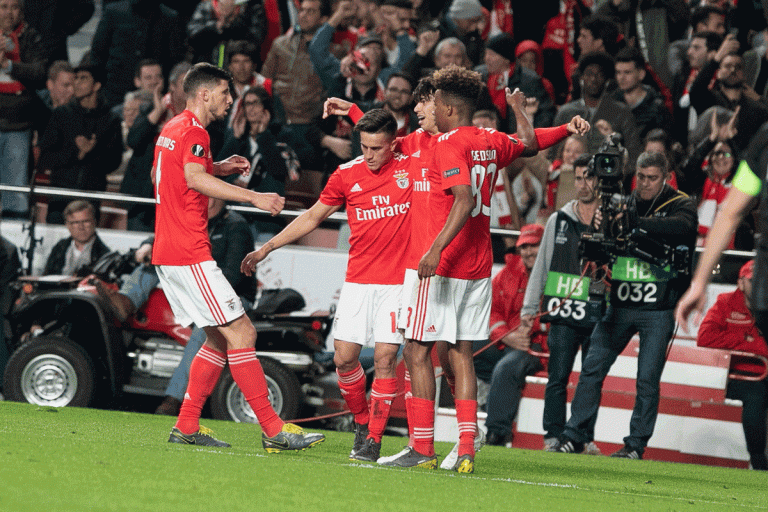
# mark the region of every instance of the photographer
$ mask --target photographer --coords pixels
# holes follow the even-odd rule
[[[690,258],[682,263],[673,261],[662,266],[634,257],[632,253],[653,251],[654,241],[671,247],[686,246],[689,254],[693,252],[697,231],[697,208],[689,197],[665,184],[669,171],[666,159],[662,154],[645,152],[638,158],[636,168],[637,189],[630,195],[625,208],[613,218],[596,215],[597,223],[609,222],[603,232],[616,237],[617,242],[637,227],[648,233],[642,241],[629,237],[624,250],[612,255],[610,305],[592,333],[589,348],[571,406],[572,414],[561,437],[558,452],[582,452],[584,443],[589,440],[589,428],[597,415],[603,382],[612,365],[634,335],[640,333],[635,405],[630,423],[630,435],[624,438],[624,447],[611,456],[625,458],[640,459],[652,434],[658,412],[660,379],[665,362],[667,346],[675,327],[674,306],[689,283]]]

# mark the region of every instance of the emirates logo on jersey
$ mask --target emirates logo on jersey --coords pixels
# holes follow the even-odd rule
[[[191,153],[196,157],[204,157],[205,155],[205,150],[202,145],[196,144],[194,144],[191,148]]]
[[[407,189],[409,185],[409,177],[408,179],[409,173],[404,170],[399,170],[394,173],[394,177],[399,188],[403,189]]]

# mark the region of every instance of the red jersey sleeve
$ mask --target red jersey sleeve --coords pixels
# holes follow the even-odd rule
[[[463,146],[451,144],[451,139],[445,135],[445,139],[441,138],[439,144],[435,147],[434,160],[440,178],[442,190],[447,190],[454,186],[463,185],[471,186],[470,173],[468,165],[469,159],[461,153]]]
[[[336,206],[345,204],[346,200],[345,189],[340,169],[338,168],[330,177],[319,198],[320,202],[329,206]]]
[[[212,158],[210,154],[210,137],[206,130],[199,128],[192,128],[186,132],[181,142],[182,146],[182,167],[188,163],[198,163],[207,169],[208,162]]]

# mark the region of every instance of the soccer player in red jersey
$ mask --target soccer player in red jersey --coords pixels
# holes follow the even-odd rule
[[[182,325],[194,323],[206,332],[206,341],[192,362],[187,389],[176,424],[171,431],[169,442],[222,447],[230,445],[214,438],[211,431],[199,425],[200,412],[227,361],[234,378],[257,417],[262,429],[262,444],[268,452],[306,449],[324,440],[324,435],[306,433],[296,425],[285,423],[277,416],[270,403],[264,374],[255,353],[256,332],[236,294],[214,261],[207,232],[207,216],[208,196],[239,202],[247,202],[274,215],[282,210],[285,199],[275,194],[261,194],[226,183],[214,176],[250,172],[250,162],[238,155],[214,164],[211,156],[208,133],[205,128],[212,121],[223,118],[232,103],[229,73],[208,63],[194,65],[186,75],[183,86],[187,99],[186,109],[166,124],[156,143],[152,179],[155,187],[156,209],[155,241],[152,260],[177,321]]]
[[[404,289],[404,294],[416,295],[408,303],[417,305],[401,312],[407,325],[405,335],[409,340],[404,353],[411,376],[414,441],[412,448],[396,459],[387,461],[386,465],[436,468],[437,461],[434,451],[434,417],[435,379],[430,354],[433,344],[439,340],[438,351],[446,376],[453,381],[459,433],[458,459],[452,470],[464,473],[474,472],[474,442],[477,427],[476,382],[472,358],[472,339],[487,339],[491,301],[490,284],[492,257],[490,238],[490,197],[497,172],[519,156],[535,155],[538,150],[536,135],[523,110],[524,96],[518,90],[514,94],[513,108],[517,121],[519,138],[471,126],[476,100],[483,86],[480,74],[455,66],[450,66],[434,73],[432,77],[435,87],[435,116],[437,127],[443,133],[433,150],[433,163],[428,172],[430,184],[429,207],[430,213],[428,234],[425,240],[414,242],[429,245],[418,265],[418,281],[413,290]]]
[[[405,266],[404,262],[410,234],[410,218],[411,197],[414,175],[411,158],[394,152],[397,123],[393,115],[384,109],[372,109],[359,120],[355,129],[360,133],[362,156],[342,165],[332,174],[317,203],[295,220],[258,250],[251,253],[243,260],[242,269],[248,276],[269,253],[306,235],[332,214],[345,206],[351,233],[348,266],[334,321],[335,362],[342,395],[355,419],[356,433],[349,459],[375,462],[379,457],[382,436],[397,389],[395,369],[398,351],[403,342],[403,337],[396,324]],[[375,375],[371,392],[370,410],[366,398],[366,378],[358,359],[362,348],[372,343],[374,347]]]

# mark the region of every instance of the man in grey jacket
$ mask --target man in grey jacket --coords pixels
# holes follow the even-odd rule
[[[582,362],[586,356],[594,321],[590,321],[587,306],[589,277],[580,278],[582,271],[580,262],[579,245],[582,233],[588,230],[599,204],[599,197],[596,189],[597,179],[590,171],[590,154],[583,154],[574,161],[574,176],[577,199],[570,201],[549,217],[544,232],[538,254],[527,285],[521,315],[521,322],[531,324],[540,307],[544,313],[540,321],[551,323],[547,342],[550,354],[548,366],[548,380],[545,392],[543,427],[545,431],[544,450],[552,451],[564,429],[566,420],[567,385],[578,350],[582,349]],[[590,453],[600,453],[593,443],[587,443],[584,451]]]

